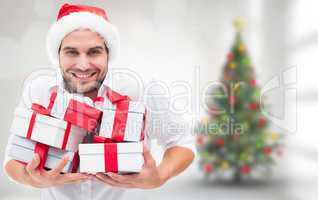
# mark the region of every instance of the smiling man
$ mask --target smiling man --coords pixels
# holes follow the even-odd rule
[[[154,121],[160,122],[163,127],[171,126],[184,128],[183,124],[178,124],[180,117],[167,114],[158,114],[150,110],[147,119],[146,139],[156,139],[165,150],[162,161],[157,165],[146,145],[143,153],[145,163],[140,173],[131,175],[120,175],[112,173],[91,175],[80,173],[70,173],[64,174],[60,173],[67,163],[67,158],[63,158],[54,170],[42,171],[37,168],[40,161],[37,154],[29,164],[24,165],[10,158],[6,151],[5,170],[10,178],[19,183],[43,189],[42,199],[48,200],[59,199],[83,199],[87,200],[118,199],[123,198],[123,192],[125,188],[137,188],[148,189],[162,186],[166,181],[180,173],[189,166],[194,157],[194,145],[189,129],[183,129],[175,132],[164,128],[156,129]],[[57,20],[48,33],[47,44],[49,55],[52,62],[58,69],[58,76],[61,77],[61,82],[57,82],[58,87],[69,92],[93,98],[103,94],[108,86],[107,82],[108,64],[112,62],[117,54],[119,43],[119,38],[115,27],[110,23],[104,10],[96,7],[64,4],[60,9]],[[56,86],[56,82],[43,78],[34,82],[32,87],[26,86],[24,92],[27,96],[31,93],[39,97],[45,96],[52,86]],[[19,106],[28,108],[29,105],[21,100]],[[154,100],[153,104],[157,105],[156,98],[151,98]],[[11,144],[9,139],[8,146]]]

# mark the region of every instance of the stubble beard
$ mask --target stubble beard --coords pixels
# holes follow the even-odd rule
[[[65,87],[66,90],[71,93],[78,93],[82,94],[94,91],[98,91],[98,90],[101,86],[106,76],[106,72],[103,76],[103,77],[89,83],[80,83],[74,82],[63,73],[63,80]]]

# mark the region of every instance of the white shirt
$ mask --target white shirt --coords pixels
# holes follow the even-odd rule
[[[147,98],[143,100],[147,107],[147,115],[145,135],[145,143],[150,150],[150,140],[155,139],[157,140],[158,144],[164,148],[164,150],[174,146],[179,146],[191,149],[194,153],[195,149],[191,128],[187,123],[183,121],[180,115],[174,114],[169,110],[169,99],[168,99],[157,94],[163,94],[154,87],[146,93]],[[42,189],[42,200],[69,200],[73,199],[94,200],[123,199],[125,189],[121,188],[111,187],[97,180],[90,180],[85,182],[76,184],[70,184],[62,186]],[[18,106],[26,108],[30,108],[32,102],[38,100],[41,102],[48,100],[49,94],[49,89],[56,85],[64,89],[63,81],[59,70],[52,72],[51,70],[32,74],[31,77],[26,80],[22,96]],[[106,86],[112,87],[112,72],[110,69],[101,87],[99,88],[98,95],[103,95]],[[4,165],[11,159],[8,155],[8,150],[10,146],[10,141],[12,137],[9,137],[5,155]]]

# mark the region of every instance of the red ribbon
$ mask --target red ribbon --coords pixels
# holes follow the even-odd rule
[[[94,132],[95,129],[99,120],[100,120],[102,113],[101,111],[85,103],[77,101],[73,99],[71,99],[67,107],[66,111],[64,115],[64,120],[81,127],[86,129],[91,132]],[[57,94],[57,90],[55,90],[51,93],[50,102],[48,108],[50,114],[54,104]]]
[[[146,119],[147,111],[145,108],[145,113],[143,117],[143,123],[141,133],[141,137],[140,135],[141,140],[144,140],[145,135],[144,131],[145,133],[146,123]]]
[[[116,105],[116,110],[115,114],[113,127],[112,132],[112,139],[118,142],[122,142],[124,140],[124,136],[126,127],[127,119],[128,117],[129,103],[131,100],[128,96],[124,95],[122,95],[112,90],[110,89],[112,88],[107,87],[106,90],[106,95],[111,102],[111,103]],[[143,119],[143,123],[140,137],[142,141],[143,139],[144,141],[144,135],[146,123],[146,110]],[[103,102],[105,98],[101,97],[95,97],[97,98],[93,99],[94,103],[97,102]]]
[[[117,173],[118,171],[118,165],[117,148],[117,144],[115,143],[105,143],[104,146],[104,160],[105,172],[113,172]]]
[[[116,105],[116,110],[115,114],[113,127],[112,132],[112,139],[118,142],[122,142],[124,139],[124,137],[126,126],[128,116],[129,102],[131,99],[126,95],[122,95],[112,90],[108,87],[106,89],[106,95],[111,102]],[[95,101],[100,101],[105,100],[101,97],[95,99]]]
[[[26,137],[27,139],[31,139],[32,134],[35,122],[36,116],[36,112],[33,112],[31,117],[30,119],[29,126],[27,131],[27,135]]]
[[[32,110],[35,111],[40,114],[49,116],[50,114],[49,110],[47,109],[43,106],[39,104],[33,103],[31,107]]]
[[[35,153],[39,154],[40,159],[40,163],[38,167],[41,171],[42,170],[46,168],[45,165],[48,156],[49,146],[40,143],[36,143],[36,144],[34,152]],[[74,173],[76,173],[78,169],[79,163],[79,157],[78,150],[74,155],[72,162],[71,172]],[[24,162],[17,160],[16,161],[24,165],[26,165],[29,163],[25,162]],[[47,150],[45,146],[47,146],[48,148]]]
[[[108,87],[106,89],[106,95],[108,98],[112,103],[112,104],[116,104],[116,103],[121,101],[126,100],[130,101],[131,99],[126,95],[122,95],[112,90]]]
[[[48,154],[49,146],[41,143],[37,142],[35,145],[34,153],[39,155],[40,161],[39,165],[38,166],[40,170],[44,169]]]
[[[115,143],[110,139],[100,136],[94,135],[93,138],[93,143],[104,143],[104,167],[105,172],[113,172],[117,173],[118,171],[118,165],[117,148],[117,144]]]
[[[48,107],[49,108],[46,108],[43,106],[39,104],[33,103],[31,107],[32,110],[35,111],[40,114],[50,116],[54,102],[56,98],[57,94],[56,88],[55,87],[51,93],[50,100]]]
[[[71,172],[74,173],[76,173],[77,172],[80,160],[79,159],[79,155],[78,150],[74,155],[73,159],[72,164]]]
[[[71,128],[72,127],[71,123],[67,123],[67,126],[65,130],[62,144],[61,149],[64,150],[66,149],[67,143],[69,139]]]
[[[34,153],[39,155],[40,160],[39,169],[41,170],[45,169],[45,164],[47,160],[49,148],[50,148],[49,146],[38,142],[35,145]],[[75,152],[72,162],[71,171],[73,173],[77,172],[79,164],[79,156],[78,152],[79,151]]]
[[[47,109],[49,113],[50,114],[52,110],[55,100],[57,96],[57,88],[54,88],[52,92],[51,91],[50,101]]]
[[[100,136],[94,135],[93,138],[93,143],[113,143],[113,141],[111,139]]]
[[[104,97],[97,96],[97,97],[93,99],[94,104],[96,102],[103,102],[104,101]]]
[[[40,161],[39,165],[38,166],[39,169],[42,170],[45,168],[45,164],[47,159],[49,148],[49,146],[38,142],[36,143],[35,144],[34,153],[39,155]],[[17,160],[16,161],[22,164],[27,165],[28,163]]]
[[[120,142],[124,141],[124,138],[127,120],[128,117],[129,101],[121,101],[117,103],[117,106],[115,114],[113,127],[112,132],[112,139],[118,142]]]
[[[71,99],[69,103],[66,111],[64,115],[64,120],[70,122],[79,126],[86,129],[91,132],[94,132],[95,129],[99,120],[100,120],[102,113],[101,111],[93,107],[82,102],[79,102],[75,100]]]

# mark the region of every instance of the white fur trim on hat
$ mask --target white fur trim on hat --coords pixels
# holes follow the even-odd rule
[[[109,51],[109,63],[113,62],[118,55],[119,51],[119,35],[116,27],[102,17],[92,13],[82,11],[84,12],[75,12],[63,17],[53,24],[48,32],[47,39],[46,43],[49,56],[51,61],[54,65],[59,66],[59,58],[58,51],[62,41],[65,36],[75,30],[81,28],[87,28],[91,30],[100,34],[104,39],[107,47]]]

